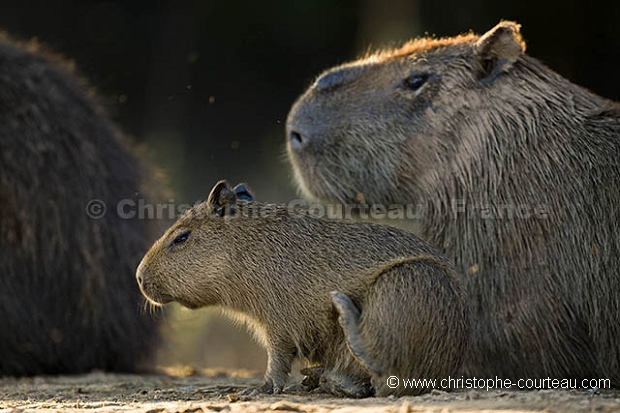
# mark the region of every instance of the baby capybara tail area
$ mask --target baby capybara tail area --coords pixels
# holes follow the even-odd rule
[[[367,356],[372,359],[379,377],[375,377],[375,389],[378,396],[389,394],[417,394],[432,390],[428,388],[413,389],[402,386],[391,388],[386,387],[386,377],[397,376],[400,380],[407,379],[440,379],[457,375],[470,342],[470,324],[464,292],[449,270],[430,261],[409,261],[390,268],[378,275],[362,306],[359,325]]]

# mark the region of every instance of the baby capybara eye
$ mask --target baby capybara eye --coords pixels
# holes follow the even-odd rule
[[[191,233],[191,231],[188,231],[183,233],[178,236],[171,242],[170,246],[173,246],[181,244],[185,242],[188,238]]]

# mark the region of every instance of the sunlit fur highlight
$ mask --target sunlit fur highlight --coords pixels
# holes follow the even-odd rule
[[[412,234],[393,228],[366,223],[344,222],[312,216],[307,208],[231,200],[229,188],[222,188],[220,183],[214,189],[208,201],[194,207],[178,220],[147,252],[137,270],[143,293],[154,302],[175,301],[192,308],[214,305],[222,307],[235,321],[245,324],[269,354],[264,384],[255,391],[268,393],[282,391],[289,374],[292,361],[297,358],[309,366],[324,366],[320,386],[335,395],[350,397],[417,394],[431,389],[388,388],[385,383],[386,376],[445,378],[458,372],[470,339],[469,313],[460,284],[454,279],[451,265],[432,248]],[[336,290],[354,302],[351,306],[341,299],[338,313],[329,294]],[[185,242],[173,246],[173,241],[180,233],[192,232]],[[224,203],[228,212],[223,217],[213,211]],[[226,190],[228,196],[218,196]]]
[[[474,346],[466,356],[464,372],[478,377],[531,378],[610,378],[617,385],[620,380],[620,329],[616,319],[620,316],[620,279],[616,271],[620,264],[620,225],[618,220],[620,161],[620,106],[570,82],[526,54],[518,24],[503,22],[483,36],[465,35],[453,39],[418,39],[402,48],[375,55],[325,71],[320,78],[333,80],[328,90],[319,90],[316,83],[295,102],[288,119],[286,130],[299,132],[303,143],[288,140],[289,157],[303,191],[327,203],[336,201],[354,203],[358,193],[369,203],[423,205],[422,219],[405,224],[448,255],[466,286],[474,311]],[[543,217],[485,218],[479,208],[488,205],[493,212],[507,206],[545,207]],[[428,81],[417,91],[408,91],[402,82],[409,73],[429,73]],[[453,212],[454,202],[466,202],[471,215]]]

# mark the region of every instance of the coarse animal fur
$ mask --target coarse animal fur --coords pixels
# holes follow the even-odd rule
[[[469,341],[469,314],[460,284],[454,279],[451,266],[446,259],[414,235],[398,229],[374,224],[336,221],[311,215],[307,209],[251,202],[252,197],[243,184],[231,190],[226,182],[221,181],[213,189],[207,201],[194,207],[181,217],[148,251],[137,270],[137,279],[145,296],[157,304],[176,301],[189,308],[217,305],[246,322],[268,352],[268,363],[264,384],[253,391],[275,393],[283,389],[295,358],[299,358],[312,367],[304,372],[319,370],[318,376],[304,381],[306,391],[317,386],[336,395],[355,397],[394,394],[417,394],[431,389],[400,386],[393,389],[387,387],[385,379],[391,375],[406,378],[441,379],[458,372]]]
[[[306,197],[324,202],[415,205],[417,232],[426,240],[444,252],[455,265],[458,276],[465,283],[472,307],[474,342],[464,362],[465,373],[479,377],[528,378],[610,378],[617,386],[620,382],[620,277],[617,272],[620,262],[620,193],[617,187],[620,176],[620,106],[568,81],[525,53],[525,45],[517,23],[502,22],[482,36],[471,34],[441,39],[425,38],[412,41],[398,49],[383,51],[324,72],[297,101],[288,116],[288,152],[300,190]]]
[[[144,303],[132,273],[152,239],[148,221],[122,218],[116,213],[119,200],[145,196],[145,168],[127,144],[119,131],[106,117],[83,82],[73,72],[68,62],[43,50],[35,43],[18,43],[3,35],[0,39],[0,375],[23,375],[77,373],[98,370],[133,372],[146,365],[158,341],[157,321],[143,310]],[[91,200],[99,200],[108,210],[100,219],[89,218],[87,208]],[[94,207],[92,214],[102,212]]]

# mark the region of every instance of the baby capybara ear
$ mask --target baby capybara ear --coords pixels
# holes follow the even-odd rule
[[[220,180],[212,189],[207,199],[207,204],[214,215],[222,217],[226,215],[234,215],[235,211],[237,197],[234,191],[230,189],[228,182],[224,180]]]
[[[234,193],[235,192],[237,199],[248,201],[250,202],[254,200],[253,194],[250,191],[247,187],[245,183],[240,183],[233,188]]]
[[[525,51],[525,43],[520,33],[520,25],[514,22],[507,21],[503,21],[483,35],[474,45],[474,52],[480,64],[480,78],[490,79],[495,77],[499,74],[508,70],[513,64]]]

